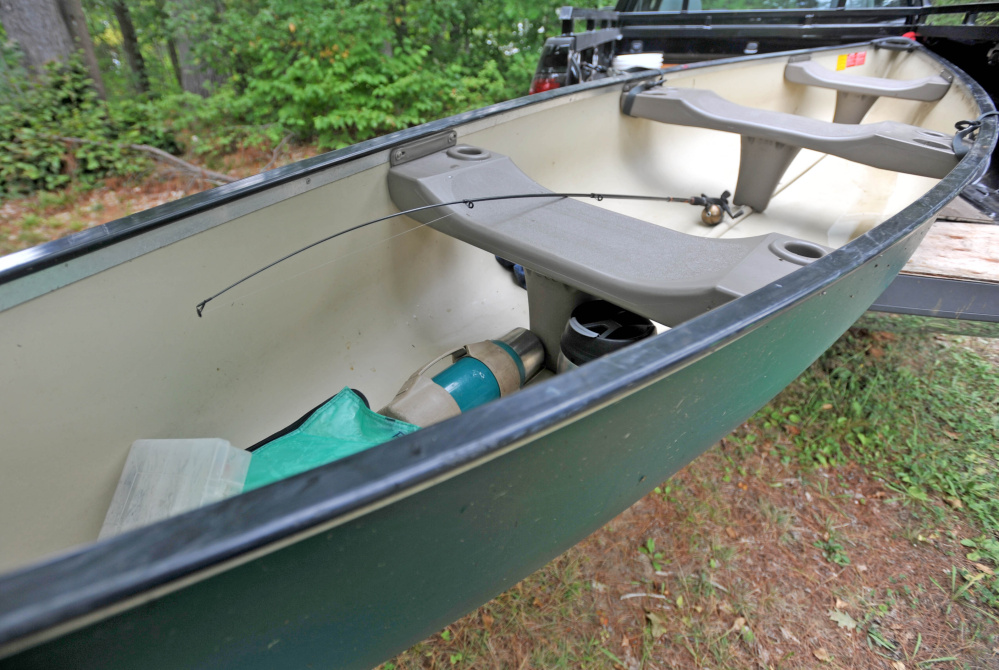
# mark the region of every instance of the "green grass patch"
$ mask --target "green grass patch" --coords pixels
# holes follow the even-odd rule
[[[992,364],[956,338],[894,331],[906,321],[886,316],[869,316],[840,340],[781,395],[759,412],[735,440],[742,448],[769,443],[783,463],[795,461],[807,468],[832,467],[857,462],[906,500],[941,515],[941,502],[961,514],[981,533],[963,541],[969,560],[993,569],[999,566],[999,495],[999,379]],[[957,576],[965,581],[954,589],[955,599],[976,595],[990,607],[999,607],[999,578],[986,572],[970,573],[958,569]],[[849,560],[832,537],[821,547],[827,559],[844,566]]]

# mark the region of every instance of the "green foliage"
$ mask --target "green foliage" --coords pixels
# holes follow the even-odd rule
[[[108,174],[127,174],[143,169],[144,161],[121,145],[138,142],[152,144],[168,150],[177,150],[169,134],[148,122],[143,110],[131,103],[119,103],[113,112],[97,98],[84,67],[77,59],[66,65],[50,64],[44,77],[34,82],[23,76],[15,80],[17,93],[0,100],[0,196],[30,193],[36,190],[54,190],[76,179],[85,186]],[[88,142],[73,144],[64,142],[60,137],[80,138]]]
[[[648,538],[645,543],[639,547],[639,552],[648,556],[652,565],[653,569],[657,571],[662,570],[662,562],[665,561],[665,554],[662,552],[657,552],[655,548],[655,540],[651,538]]]
[[[851,563],[843,545],[839,543],[836,539],[831,537],[827,540],[821,540],[813,543],[814,546],[822,550],[825,558],[829,561],[840,566],[847,566]]]
[[[112,0],[82,0],[88,29],[93,41],[98,62],[110,101],[135,97],[134,73],[130,70],[124,50],[122,34],[112,7]],[[168,54],[167,43],[171,36],[168,16],[165,11],[164,0],[127,0],[127,4],[137,35],[139,46],[154,96],[171,94],[180,91]]]
[[[960,25],[964,23],[965,17],[964,13],[930,15],[925,22],[929,25]],[[979,13],[974,22],[978,25],[995,25],[999,24],[999,12],[992,11]],[[935,0],[932,4],[937,6],[960,5],[965,4],[965,0]],[[988,0],[970,0],[973,2],[984,2]]]
[[[188,95],[171,97],[161,103],[182,126],[185,118],[221,135],[209,152],[229,146],[235,141],[274,142],[291,132],[300,140],[314,140],[322,147],[339,147],[525,93],[545,36],[544,17],[554,29],[556,3],[507,2],[496,7],[466,0],[449,2],[376,0],[260,0],[230,5],[220,14],[208,3],[181,13],[177,20],[207,33],[195,46],[197,57],[217,71],[228,73],[228,80],[203,101]]]
[[[0,101],[7,102],[23,94],[23,83],[28,75],[22,64],[22,55],[15,42],[5,39],[2,35],[2,26],[0,26]]]
[[[57,189],[75,178],[87,184],[107,174],[127,174],[144,168],[145,162],[133,152],[100,144],[68,145],[51,137],[71,136],[106,144],[144,143],[177,152],[174,133],[185,133],[195,153],[209,159],[244,145],[275,144],[290,133],[296,140],[335,148],[524,94],[546,35],[557,28],[556,9],[561,3],[508,0],[488,5],[472,0],[259,0],[196,2],[192,0],[130,0],[129,7],[151,84],[150,97],[135,97],[132,76],[124,57],[121,33],[110,0],[84,0],[87,20],[109,96],[107,105],[96,98],[79,63],[53,67],[42,82],[31,82],[18,64],[17,52],[3,53],[6,67],[0,70],[0,151],[0,194]],[[214,74],[208,97],[179,91],[168,47],[182,38],[191,45],[194,68],[209,68]]]

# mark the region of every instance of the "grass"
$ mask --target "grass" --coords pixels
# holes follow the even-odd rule
[[[890,332],[901,320],[868,315],[863,327],[851,330],[776,401],[759,412],[744,434],[773,441],[783,462],[795,461],[807,468],[834,466],[855,462],[883,481],[894,494],[918,508],[917,517],[939,520],[945,509],[936,503],[942,501],[971,520],[980,533],[974,538],[963,538],[968,560],[993,568],[999,567],[999,498],[996,494],[999,468],[999,379],[990,363],[965,346],[945,346],[936,338]],[[963,575],[976,582],[963,593],[976,593],[989,606],[999,606],[999,579],[984,573],[970,576],[965,568]],[[821,540],[828,559],[837,562],[848,559],[833,538]]]

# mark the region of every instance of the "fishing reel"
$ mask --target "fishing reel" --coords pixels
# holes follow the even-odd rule
[[[728,199],[732,194],[726,189],[718,198],[710,197],[703,194],[699,197],[692,198],[692,204],[702,206],[701,219],[704,224],[710,226],[714,226],[718,224],[722,221],[725,214],[734,219],[736,216],[731,209]]]

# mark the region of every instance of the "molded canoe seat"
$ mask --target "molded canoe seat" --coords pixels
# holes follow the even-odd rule
[[[413,213],[412,217],[440,231],[519,264],[540,275],[611,302],[666,325],[674,325],[763,286],[827,253],[827,248],[779,234],[739,239],[710,239],[688,235],[572,199],[555,197],[506,200],[444,206]],[[401,210],[470,198],[527,193],[551,193],[518,169],[510,158],[473,147],[459,146],[394,166],[390,170],[388,183],[392,200]],[[683,214],[688,205],[663,203],[664,210]],[[530,301],[536,300],[529,278]],[[689,216],[698,217],[697,209],[690,207]]]
[[[944,177],[959,162],[951,147],[952,136],[892,121],[860,125],[833,123],[790,114],[747,107],[726,100],[710,90],[659,87],[625,93],[622,100],[623,112],[632,116],[673,124],[739,133],[742,137],[739,175],[733,202],[761,211],[766,208],[777,184],[799,150],[807,148],[878,168],[936,178]]]
[[[792,59],[785,68],[784,78],[789,82],[837,90],[836,106],[832,122],[852,124],[859,123],[863,117],[879,97],[887,97],[926,102],[938,101],[946,94],[952,83],[952,75],[943,72],[937,75],[915,80],[897,80],[848,74],[829,70],[815,61]]]

